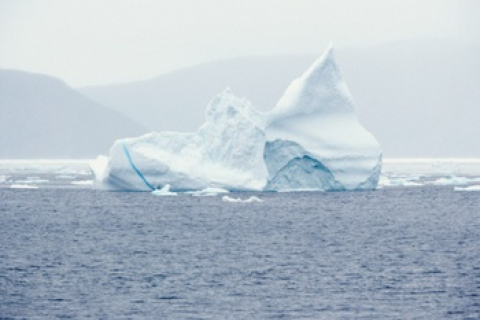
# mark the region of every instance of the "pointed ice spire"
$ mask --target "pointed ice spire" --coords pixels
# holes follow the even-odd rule
[[[316,60],[304,74],[292,82],[278,102],[276,106],[270,113],[273,118],[288,116],[288,117],[302,114],[307,115],[320,112],[330,113],[350,111],[353,111],[353,101],[346,85],[335,57],[333,46],[331,43],[322,56]]]

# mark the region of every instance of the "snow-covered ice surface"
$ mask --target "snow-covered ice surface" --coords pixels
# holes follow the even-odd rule
[[[206,123],[195,133],[151,133],[140,137],[116,141],[110,151],[110,158],[100,157],[91,163],[96,180],[96,188],[128,190],[149,190],[160,189],[168,183],[173,191],[185,191],[202,190],[208,188],[219,188],[231,190],[262,190],[267,176],[266,168],[263,164],[263,149],[265,136],[257,121],[261,117],[246,100],[235,97],[230,91],[226,90],[211,101],[206,111]]]
[[[375,138],[361,126],[355,115],[353,100],[343,79],[331,47],[323,56],[319,59],[299,78],[293,81],[269,115],[266,131],[268,141],[265,150],[265,161],[270,175],[267,189],[279,190],[290,189],[354,190],[374,189],[377,185],[381,168],[382,155],[380,147]]]
[[[324,191],[371,190],[376,188],[381,170],[382,152],[375,138],[361,126],[355,115],[353,100],[343,79],[331,46],[302,76],[292,82],[274,108],[265,115],[255,110],[249,101],[235,97],[228,89],[213,98],[207,107],[205,124],[195,133],[151,133],[140,137],[114,141],[109,157],[101,156],[90,164],[95,178],[94,188],[113,190],[137,190],[144,191],[160,189],[168,183],[173,191],[191,191],[209,188],[219,188],[235,191],[275,191],[316,190]]]

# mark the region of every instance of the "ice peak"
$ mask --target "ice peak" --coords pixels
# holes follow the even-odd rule
[[[219,116],[223,116],[227,113],[236,113],[236,106],[238,98],[232,93],[228,87],[226,89],[216,95],[209,103],[207,107],[206,113],[206,117],[208,121],[216,122],[216,120]]]
[[[272,119],[280,117],[299,115],[309,115],[319,113],[333,113],[338,112],[353,111],[353,101],[346,85],[335,57],[333,45],[331,43],[324,53],[312,64],[310,68],[299,77],[292,82],[278,102],[275,108],[271,111]]]
[[[223,91],[219,93],[219,95],[223,95],[227,96],[231,95],[234,96],[234,95],[231,90],[230,87],[227,86]]]
[[[306,70],[302,76],[303,79],[307,77],[323,75],[324,77],[328,75],[331,76],[339,76],[339,69],[338,64],[336,60],[335,54],[335,50],[332,43],[330,43],[327,48],[321,56],[311,65],[309,69]]]
[[[227,123],[227,120],[236,118],[243,117],[258,124],[261,123],[259,114],[252,106],[250,101],[244,98],[240,98],[234,95],[228,87],[226,89],[214,97],[207,106],[206,115],[207,122],[214,123]]]

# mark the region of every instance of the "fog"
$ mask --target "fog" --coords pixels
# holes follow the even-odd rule
[[[392,1],[378,0],[362,1],[352,0],[330,1],[308,0],[292,1],[288,0],[238,1],[209,0],[201,1],[190,0],[168,1],[112,1],[84,0],[62,1],[0,1],[0,68],[11,68],[48,74],[61,78],[73,86],[95,85],[137,80],[152,77],[180,68],[210,61],[240,56],[282,54],[319,54],[330,41],[337,47],[359,47],[401,40],[428,38],[436,38],[473,43],[480,41],[480,5],[479,1],[406,0]]]
[[[90,138],[80,134],[100,121],[84,111],[100,103],[106,119],[119,119],[105,126],[124,128],[145,128],[149,130],[195,130],[203,120],[204,108],[211,96],[228,85],[236,93],[251,99],[261,109],[270,110],[286,85],[332,42],[339,54],[340,65],[357,105],[357,116],[382,144],[387,157],[479,157],[478,138],[480,134],[480,95],[477,89],[480,70],[480,1],[470,0],[341,0],[337,1],[299,0],[226,1],[222,0],[135,1],[77,0],[68,1],[38,0],[0,1],[0,74],[5,84],[0,99],[1,128],[0,157],[39,157],[28,150],[67,150],[62,145],[75,149],[64,133],[67,128],[78,135],[77,140],[102,141],[102,151],[113,139],[103,127],[97,132],[104,137]],[[28,84],[43,78],[28,73],[49,75],[65,81],[68,86],[58,84],[47,95],[52,103],[38,103],[44,83],[30,86],[27,104],[24,83],[13,79],[5,69],[27,71],[17,75]],[[68,124],[84,118],[90,123],[80,130]],[[71,121],[63,123],[58,110],[63,110]],[[40,139],[48,130],[56,139]],[[81,156],[96,156],[87,147]],[[35,114],[53,114],[37,121]],[[80,106],[75,114],[68,113],[76,103]],[[41,142],[32,143],[34,135]],[[61,99],[51,92],[61,93]],[[24,122],[16,116],[21,113]]]

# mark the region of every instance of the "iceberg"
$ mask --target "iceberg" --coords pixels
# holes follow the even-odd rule
[[[376,188],[380,175],[382,160],[381,148],[375,138],[361,126],[355,114],[353,100],[343,79],[332,46],[301,76],[292,82],[274,108],[268,114],[257,111],[248,100],[238,98],[228,89],[214,97],[207,107],[205,123],[195,133],[153,132],[140,137],[116,140],[111,148],[109,157],[100,156],[89,164],[94,176],[94,189],[149,191],[160,190],[167,185],[171,191],[197,191],[209,188],[219,188],[231,191],[282,191],[315,190],[323,191],[372,190]]]

